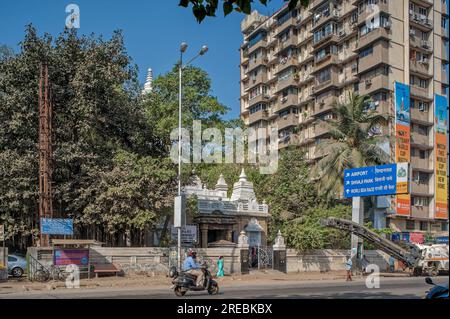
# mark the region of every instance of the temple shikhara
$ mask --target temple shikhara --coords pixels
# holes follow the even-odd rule
[[[243,169],[238,181],[233,186],[231,197],[227,197],[229,188],[224,178],[221,174],[214,189],[207,189],[203,184],[200,178],[196,177],[193,185],[184,187],[184,193],[187,196],[196,196],[198,200],[198,215],[187,222],[196,225],[199,231],[199,246],[203,248],[222,246],[234,246],[238,241],[238,237],[241,231],[245,231],[249,239],[248,242],[251,247],[262,246],[266,246],[267,223],[269,216],[269,207],[264,203],[258,203],[254,192],[253,183],[248,181],[244,170]]]

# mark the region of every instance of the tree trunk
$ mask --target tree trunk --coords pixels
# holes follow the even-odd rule
[[[161,248],[162,244],[162,239],[165,238],[166,233],[167,231],[168,225],[170,221],[170,215],[167,215],[165,219],[164,225],[162,230],[161,233],[159,240],[159,245]]]

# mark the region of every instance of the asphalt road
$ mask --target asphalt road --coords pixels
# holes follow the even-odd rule
[[[368,289],[364,280],[360,279],[349,283],[337,280],[329,281],[318,281],[314,282],[308,281],[274,281],[270,283],[256,283],[246,284],[242,282],[234,284],[229,283],[220,288],[220,295],[210,296],[205,292],[188,292],[182,299],[237,299],[241,298],[260,299],[274,299],[278,298],[289,299],[318,298],[355,299],[365,299],[369,298],[382,299],[414,299],[423,298],[431,286],[425,284],[424,277],[398,278],[382,278],[380,280],[380,288]],[[15,299],[127,299],[178,299],[168,285],[167,288],[156,287],[120,288],[67,289],[48,291],[33,291],[9,294],[0,294],[0,298]],[[448,283],[448,277],[438,277],[434,279],[436,283]]]

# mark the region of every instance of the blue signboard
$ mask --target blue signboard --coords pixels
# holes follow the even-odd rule
[[[407,193],[408,189],[407,185],[408,177],[408,163],[398,163],[396,164],[389,164],[377,166],[349,169],[344,171],[344,195],[346,198],[371,196],[392,195],[402,193]]]
[[[68,235],[72,236],[73,234],[73,220],[71,219],[57,219],[45,218],[41,218],[41,233],[47,235]]]
[[[449,240],[449,237],[447,236],[444,236],[440,237],[436,237],[436,243],[441,244],[448,244]]]

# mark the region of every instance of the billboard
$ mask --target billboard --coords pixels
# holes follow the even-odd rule
[[[73,234],[73,220],[71,219],[59,219],[45,218],[41,218],[41,233],[47,235],[67,235],[72,236]]]
[[[410,86],[397,82],[395,82],[395,155],[395,162],[399,163],[410,162],[410,137],[411,133],[410,120]],[[395,211],[397,215],[410,216],[411,210],[411,199],[410,194],[400,194],[396,196],[396,207]]]
[[[54,250],[53,259],[54,265],[59,266],[75,265],[80,266],[88,266],[89,262],[89,249],[63,249],[55,248]]]
[[[408,193],[409,169],[408,163],[398,163],[394,164],[390,164],[344,170],[344,194],[345,198],[358,197],[391,195]]]
[[[448,172],[447,161],[447,148],[448,150],[447,139],[448,119],[447,110],[448,102],[446,97],[435,94],[435,121],[434,125],[435,129],[435,200],[435,218],[442,219],[448,219],[448,181],[447,176]]]

